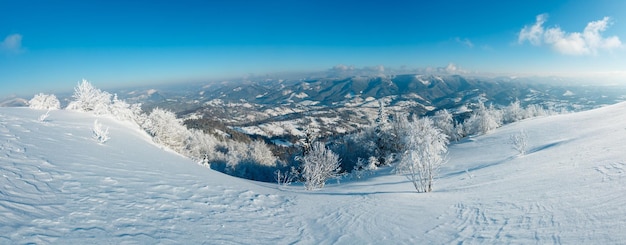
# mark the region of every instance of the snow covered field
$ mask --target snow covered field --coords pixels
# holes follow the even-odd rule
[[[403,177],[389,174],[390,168],[382,168],[373,176],[360,180],[343,180],[340,185],[330,181],[324,190],[308,192],[300,184],[286,187],[234,178],[198,165],[190,160],[155,145],[139,128],[110,119],[69,111],[52,111],[45,123],[37,119],[46,112],[22,108],[0,108],[0,244],[87,244],[371,244],[468,244],[491,243],[550,244],[626,244],[626,113],[626,102],[592,111],[532,119],[505,126],[486,135],[468,139],[450,146],[449,163],[442,168],[433,193],[416,193],[412,185]],[[528,133],[528,153],[520,157],[509,142],[509,136],[523,129]],[[91,131],[95,118],[109,129],[111,139],[102,145],[93,140]]]

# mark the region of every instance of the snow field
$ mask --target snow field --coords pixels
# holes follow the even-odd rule
[[[45,112],[23,108],[0,108],[0,244],[83,244],[87,243],[108,244],[371,244],[626,244],[626,170],[626,102],[591,111],[531,119],[507,125],[485,135],[466,139],[450,146],[447,164],[443,166],[432,193],[417,193],[406,178],[390,174],[390,168],[381,168],[373,175],[360,180],[342,180],[340,185],[331,181],[320,191],[306,191],[299,183],[286,187],[234,178],[205,168],[181,156],[152,144],[148,136],[137,128],[108,118],[67,111],[53,111],[45,123],[36,119]],[[509,142],[509,136],[523,129],[528,133],[528,149],[526,155],[518,155]],[[96,117],[110,131],[111,140],[99,145],[91,136],[91,128]]]
[[[63,111],[53,112],[49,122],[43,123],[32,119],[17,118],[9,113],[38,115],[23,109],[3,109],[0,118],[1,145],[0,166],[1,176],[0,221],[0,244],[29,243],[43,244],[50,243],[78,244],[91,243],[121,244],[128,243],[155,243],[176,244],[186,242],[197,244],[206,243],[256,243],[261,229],[265,241],[284,241],[283,230],[267,228],[283,225],[278,222],[286,213],[285,208],[291,205],[289,199],[280,195],[269,193],[260,194],[251,190],[238,188],[241,183],[253,186],[246,181],[230,177],[202,167],[173,153],[164,151],[146,141],[141,132],[106,118],[98,118],[106,126],[110,127],[111,140],[101,145],[91,138],[89,121],[94,119],[87,114]],[[257,234],[246,238],[242,233]]]

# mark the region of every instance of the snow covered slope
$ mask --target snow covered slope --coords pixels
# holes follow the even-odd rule
[[[136,127],[105,118],[97,118],[110,132],[111,140],[101,145],[91,138],[91,128],[96,117],[78,112],[53,111],[45,123],[37,120],[44,112],[21,108],[0,108],[0,244],[46,243],[67,244],[95,243],[100,244],[179,244],[335,244],[516,243],[615,244],[626,243],[626,124],[626,102],[592,111],[534,119],[505,126],[487,135],[469,139],[451,146],[448,164],[442,169],[433,193],[417,194],[405,178],[388,174],[390,169],[384,168],[368,179],[357,181],[345,180],[339,185],[331,183],[324,190],[308,192],[298,185],[284,187],[234,178],[200,166],[185,158],[160,148]],[[529,153],[519,157],[509,143],[509,136],[523,129],[528,133]]]

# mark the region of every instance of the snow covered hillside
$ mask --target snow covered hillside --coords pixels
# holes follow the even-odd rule
[[[132,125],[84,113],[52,110],[44,123],[37,119],[46,112],[22,108],[0,108],[0,244],[50,243],[63,244],[156,244],[292,244],[394,244],[459,243],[626,244],[626,149],[626,102],[591,111],[532,119],[508,125],[483,136],[468,139],[450,146],[449,163],[442,168],[432,193],[418,193],[404,177],[389,174],[390,168],[381,168],[372,176],[359,180],[344,180],[339,184],[330,181],[326,188],[318,191],[305,191],[301,184],[286,187],[234,178],[198,165],[190,160],[156,146],[146,134]],[[509,142],[509,137],[523,129],[528,133],[528,149],[526,155],[518,155]],[[109,129],[110,140],[101,145],[91,137],[95,119]]]

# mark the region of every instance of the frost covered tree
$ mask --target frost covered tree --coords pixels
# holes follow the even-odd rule
[[[218,144],[218,140],[214,136],[206,134],[202,131],[197,129],[190,129],[190,137],[188,141],[187,151],[188,151],[186,155],[199,162],[207,163],[205,165],[209,165],[212,161],[220,158],[216,153],[216,148]]]
[[[390,131],[391,127],[389,117],[383,102],[379,99],[379,108],[377,117],[375,121],[374,132],[374,141],[376,145],[376,154],[378,159],[378,165],[386,165],[385,159],[389,153],[393,150],[390,148],[393,138]]]
[[[520,155],[525,155],[527,150],[528,142],[528,137],[526,131],[523,129],[517,133],[510,136],[510,142],[512,146],[519,154]]]
[[[454,121],[453,116],[448,110],[444,109],[436,112],[432,119],[434,123],[435,127],[439,128],[451,141],[457,141],[460,139],[460,135],[459,135]]]
[[[139,125],[141,125],[145,119],[141,108],[141,104],[129,104],[122,100],[118,99],[117,93],[113,97],[112,103],[109,106],[110,114],[114,116],[118,119],[124,121],[129,121],[137,123]]]
[[[87,80],[83,79],[76,87],[73,95],[74,101],[70,102],[70,103],[67,107],[68,110],[84,111],[86,112],[90,111],[97,115],[104,115],[109,113],[109,108],[111,104],[111,94],[96,88],[90,84]]]
[[[532,104],[533,105],[528,105],[525,110],[525,117],[528,118],[543,116],[549,115],[550,113],[548,112],[542,107],[540,105]]]
[[[184,153],[185,148],[190,135],[189,131],[176,116],[173,112],[159,108],[155,108],[149,115],[143,125],[144,129],[153,136],[153,140],[157,143],[161,144],[179,153]]]
[[[510,123],[519,121],[525,118],[526,118],[524,109],[521,106],[520,101],[516,99],[516,100],[512,102],[509,106],[505,107],[502,114],[503,114],[502,119],[503,123]]]
[[[47,94],[39,93],[34,96],[28,103],[29,104],[29,108],[33,109],[50,110],[55,110],[60,109],[60,102],[54,94]]]
[[[338,177],[340,169],[340,160],[337,154],[326,148],[322,142],[314,142],[309,152],[301,158],[302,164],[302,176],[305,182],[305,188],[308,190],[313,190],[323,188],[327,179]]]
[[[300,140],[300,142],[302,149],[302,155],[306,155],[310,151],[312,147],[312,143],[315,141],[318,136],[318,134],[314,128],[308,127],[305,131],[304,138]]]
[[[248,145],[248,158],[255,163],[266,166],[275,166],[277,159],[272,152],[265,142],[258,140],[256,140],[249,144]]]
[[[403,152],[405,148],[405,146],[402,141],[402,139],[406,133],[409,128],[410,123],[408,119],[408,115],[405,113],[398,113],[394,115],[394,119],[391,125],[391,134],[392,140],[390,143],[390,147],[392,154],[390,155]],[[389,156],[392,157],[394,156]]]
[[[409,129],[403,140],[406,148],[399,163],[396,167],[396,172],[405,175],[411,181],[418,192],[431,192],[433,189],[433,183],[440,166],[446,162],[446,157],[448,140],[446,135],[441,132],[438,128],[434,126],[433,121],[429,118],[424,118],[420,119],[414,118],[413,122],[409,124]]]
[[[502,122],[501,112],[495,109],[491,105],[488,109],[483,102],[479,102],[477,107],[472,113],[470,117],[464,123],[464,130],[467,135],[485,134],[486,133],[501,126]]]

